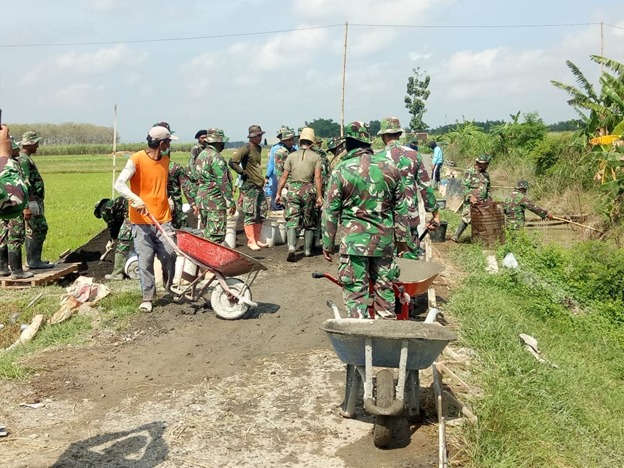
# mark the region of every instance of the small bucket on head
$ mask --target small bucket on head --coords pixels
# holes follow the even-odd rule
[[[440,243],[445,242],[448,223],[447,221],[440,221],[440,225],[437,229],[432,231],[430,229],[429,233],[431,241]]]

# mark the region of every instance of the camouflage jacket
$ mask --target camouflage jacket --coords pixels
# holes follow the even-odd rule
[[[4,157],[0,159],[0,219],[9,219],[18,217],[27,205],[29,197],[29,192],[27,184],[21,175],[20,165],[13,159]]]
[[[120,196],[116,198],[105,203],[105,204],[100,211],[102,218],[106,223],[112,239],[117,240],[121,226],[128,215],[128,201],[124,197]]]
[[[385,151],[376,154],[369,148],[360,148],[349,152],[331,174],[322,216],[323,249],[332,253],[337,235],[340,239],[340,254],[375,257],[392,256],[395,248],[395,242],[407,242],[409,234],[409,223],[405,192],[405,184],[397,168],[388,158]]]
[[[30,188],[30,200],[43,201],[45,196],[44,182],[32,157],[23,152],[20,152],[18,160],[21,166],[24,178],[28,181]]]
[[[530,200],[526,195],[521,192],[516,190],[511,193],[505,200],[504,205],[504,211],[507,222],[509,223],[511,227],[523,227],[525,224],[525,210],[527,209],[544,219],[545,219],[548,213],[547,210],[542,209]]]
[[[167,193],[169,198],[171,198],[175,205],[181,207],[183,202],[182,196],[183,191],[190,203],[193,204],[194,197],[194,193],[191,193],[191,187],[189,183],[187,173],[181,165],[170,159],[169,165],[169,169],[167,183]]]
[[[194,163],[198,155],[207,147],[207,143],[206,143],[202,145],[198,144],[195,144],[192,148],[190,153],[188,167],[190,168]]]
[[[330,169],[333,170],[347,153],[345,149],[343,151],[334,156],[332,155],[333,156],[330,162]]]
[[[279,148],[276,149],[274,154],[275,174],[278,180],[280,179],[283,173],[284,168],[284,164],[289,154],[295,151],[294,146],[289,149],[285,146],[282,143]]]
[[[422,161],[422,158],[418,152],[401,145],[397,139],[386,146],[385,151],[386,155],[392,160],[399,170],[405,182],[405,195],[411,227],[413,228],[420,224],[418,201],[416,191],[419,191],[424,203],[425,210],[428,212],[438,212],[437,202],[433,188],[429,186],[429,175]]]
[[[212,145],[208,145],[200,154],[196,159],[194,164],[191,169],[193,179],[197,181],[196,203],[201,209],[208,210],[225,210],[234,206],[232,179],[231,173],[224,158]]]
[[[329,181],[329,177],[331,173],[331,169],[328,157],[327,152],[323,150],[318,146],[313,146],[312,148],[315,152],[321,156],[321,176],[323,191],[325,194]]]
[[[470,197],[474,195],[477,200],[477,204],[483,203],[491,200],[491,192],[490,177],[488,171],[481,172],[475,167],[471,167],[465,171],[462,182],[464,186],[464,202],[469,204]]]

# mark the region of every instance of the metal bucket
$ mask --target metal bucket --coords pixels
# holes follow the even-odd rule
[[[429,233],[431,241],[440,243],[445,242],[448,223],[447,221],[440,221],[440,225],[437,229],[432,231],[430,229]]]

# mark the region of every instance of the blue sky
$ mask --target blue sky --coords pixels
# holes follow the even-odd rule
[[[518,28],[440,26],[479,26],[608,23],[604,28],[605,56],[624,62],[624,2],[608,0],[585,1],[403,0],[292,0],[288,1],[240,0],[221,1],[175,0],[27,0],[3,3],[0,36],[0,104],[5,122],[83,122],[112,126],[114,103],[119,105],[118,129],[123,141],[142,141],[153,121],[168,120],[182,141],[191,141],[199,128],[221,127],[232,140],[244,139],[248,125],[258,122],[272,137],[283,123],[296,128],[318,117],[340,120],[340,106],[344,21],[350,22],[344,120],[377,120],[394,114],[407,126],[410,117],[403,104],[407,79],[416,66],[431,74],[430,96],[424,120],[433,127],[464,119],[509,119],[509,114],[537,111],[548,124],[576,117],[566,102],[566,95],[549,84],[552,79],[574,84],[574,79],[564,61],[574,61],[595,83],[600,69],[588,59],[591,54],[600,54],[600,25]],[[236,34],[331,25],[338,27],[274,34],[160,42],[133,42],[74,46],[10,47],[19,45],[129,41]],[[356,24],[430,26],[435,28],[364,27]]]

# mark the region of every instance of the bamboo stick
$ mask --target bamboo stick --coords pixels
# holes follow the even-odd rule
[[[431,367],[432,371],[434,392],[436,397],[436,403],[439,426],[438,430],[439,456],[439,468],[445,468],[448,466],[448,462],[446,446],[445,418],[443,412],[443,394],[441,381],[442,379],[435,362]]]
[[[603,234],[604,232],[596,228],[576,222],[560,217],[556,216],[552,216],[553,219],[561,221],[581,227],[595,231],[600,233]]]

